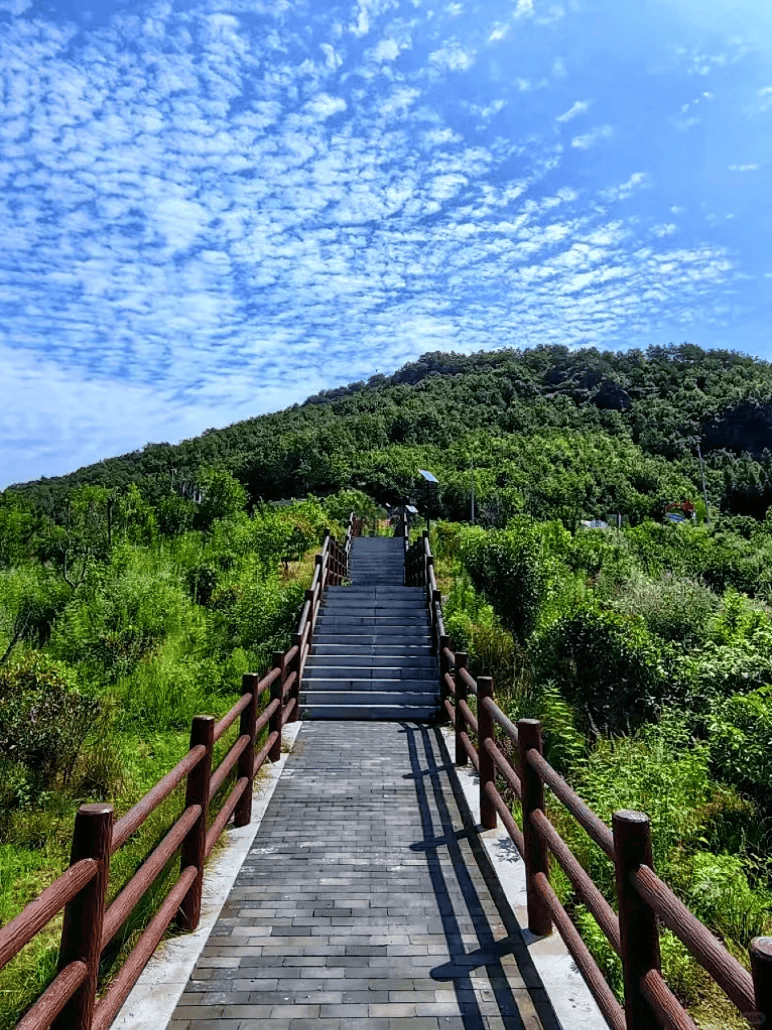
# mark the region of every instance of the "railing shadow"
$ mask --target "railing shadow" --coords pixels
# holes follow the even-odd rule
[[[402,727],[406,737],[417,801],[424,839],[411,845],[411,850],[424,853],[451,960],[430,970],[435,981],[452,983],[465,1030],[488,1030],[487,1013],[482,1013],[478,999],[480,988],[473,983],[474,970],[484,969],[501,1019],[507,1030],[522,1030],[524,1025],[516,998],[502,964],[504,956],[514,957],[525,986],[538,982],[538,977],[522,938],[519,924],[503,892],[473,823],[465,817],[463,829],[456,830],[447,803],[443,780],[450,786],[459,811],[464,814],[465,806],[449,764],[438,763],[436,753],[444,754],[440,731],[422,725],[404,723]],[[506,932],[506,938],[496,939],[461,846],[462,841],[468,841],[476,867],[484,880]],[[453,886],[459,887],[479,945],[471,951],[464,941],[452,898]],[[543,990],[528,993],[544,1030],[560,1030],[560,1025]],[[448,882],[448,860],[456,884]],[[448,859],[444,862],[439,855],[444,848]],[[432,799],[437,812],[432,811]]]

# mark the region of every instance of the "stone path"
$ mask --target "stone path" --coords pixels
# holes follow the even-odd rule
[[[389,1030],[559,1030],[557,1022],[522,941],[516,921],[491,874],[480,842],[463,824],[435,729],[415,723],[305,722],[249,854],[169,1024],[169,1030]]]

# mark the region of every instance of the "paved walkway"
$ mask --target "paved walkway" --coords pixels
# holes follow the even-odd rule
[[[415,723],[328,722],[305,722],[249,854],[170,1023],[169,1030],[405,1030],[557,1030],[558,1024],[521,940],[517,924],[489,869],[481,845],[463,824],[440,747],[438,731]]]

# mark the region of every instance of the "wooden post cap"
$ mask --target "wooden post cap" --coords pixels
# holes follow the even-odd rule
[[[113,806],[106,803],[90,803],[79,806],[78,810],[78,814],[87,817],[103,817],[113,812]]]

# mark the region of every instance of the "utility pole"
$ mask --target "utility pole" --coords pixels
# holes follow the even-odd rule
[[[474,464],[472,461],[471,470],[471,524],[475,525],[475,487],[474,468]]]
[[[697,448],[700,464],[703,494],[706,510],[706,524],[710,524],[709,506],[705,480],[704,465],[699,440],[697,443]]]

